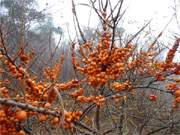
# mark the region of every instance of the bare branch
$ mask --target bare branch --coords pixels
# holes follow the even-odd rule
[[[77,26],[82,39],[85,44],[86,42],[86,40],[80,26],[79,21],[77,15],[75,6],[74,1],[75,0],[72,0],[72,12],[76,20]]]
[[[62,114],[55,111],[52,111],[48,109],[45,109],[41,107],[36,107],[26,103],[17,102],[13,100],[5,98],[0,98],[0,104],[8,106],[16,106],[22,109],[25,109],[29,111],[32,111],[44,114],[51,115],[57,117],[58,117]]]

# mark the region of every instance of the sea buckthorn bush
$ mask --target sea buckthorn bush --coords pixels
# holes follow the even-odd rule
[[[140,134],[152,134],[160,131],[161,129],[153,128],[154,124],[159,124],[160,128],[177,130],[180,119],[178,113],[180,101],[180,81],[179,77],[180,73],[180,63],[172,61],[179,46],[180,38],[177,38],[175,42],[167,54],[165,60],[162,60],[157,57],[160,53],[160,49],[155,43],[148,45],[146,49],[138,50],[138,45],[132,42],[128,42],[123,45],[113,41],[114,37],[113,29],[109,26],[109,21],[108,12],[104,10],[99,13],[103,22],[101,31],[97,42],[90,41],[80,42],[74,42],[70,43],[71,51],[69,53],[71,57],[71,61],[74,72],[74,78],[64,82],[61,81],[62,66],[65,61],[63,52],[59,57],[59,59],[50,66],[46,65],[43,69],[43,73],[41,78],[30,70],[29,66],[35,57],[33,52],[28,52],[22,47],[17,51],[15,60],[8,52],[6,44],[4,41],[4,32],[1,28],[1,34],[0,47],[1,47],[0,58],[0,134],[5,135],[24,135],[34,131],[28,131],[24,125],[26,123],[32,123],[48,124],[56,128],[62,129],[61,133],[82,134],[80,133],[95,134],[120,134],[124,133],[131,134],[137,132]],[[13,84],[16,82],[18,85],[17,89]],[[132,127],[136,127],[134,132]]]

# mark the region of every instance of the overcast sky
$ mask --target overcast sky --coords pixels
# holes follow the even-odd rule
[[[150,25],[154,33],[154,35],[157,35],[166,25],[174,14],[174,1],[178,4],[177,7],[177,18],[179,18],[179,23],[180,21],[180,0],[125,0],[124,7],[128,9],[127,10],[124,20],[126,20],[120,25],[129,33],[133,33],[135,32],[141,27],[149,20],[152,19],[152,21]],[[52,14],[55,26],[59,26],[65,30],[63,31],[66,31],[68,25],[72,38],[73,38],[75,32],[74,31],[73,18],[71,10],[71,0],[38,0],[40,9],[42,9],[47,8],[46,12],[50,13]],[[88,26],[88,22],[90,14],[91,9],[86,6],[82,6],[81,3],[88,3],[88,0],[74,0],[76,4],[77,13],[81,26]],[[173,39],[173,35],[169,33],[178,33],[179,36],[180,34],[180,29],[178,29],[175,17],[174,17],[170,24],[168,26],[163,35],[167,42],[173,42],[169,39]],[[98,19],[96,15],[91,12],[91,17],[89,26],[92,27],[97,27],[98,21]],[[111,0],[112,2],[116,2],[118,0]],[[166,44],[169,45],[169,43]]]
[[[174,13],[173,6],[174,8],[174,0],[130,0],[125,0],[124,8],[128,7],[127,8],[126,17],[125,23],[124,21],[123,27],[128,27],[127,31],[132,31],[137,28],[137,25],[140,26],[146,21],[152,19],[153,19],[152,23],[151,24],[152,28],[159,30],[163,29],[163,28],[167,23],[170,19]],[[40,9],[47,8],[46,12],[50,12],[53,16],[54,22],[56,26],[61,26],[61,27],[66,24],[73,25],[72,21],[71,4],[71,0],[38,0],[39,2]],[[76,3],[77,7],[77,12],[81,25],[87,26],[89,18],[90,11],[91,9],[85,6],[79,5],[77,4],[84,3],[88,3],[88,0],[74,0]],[[90,26],[93,27],[97,26],[97,18],[93,15],[91,15],[91,19]],[[173,30],[177,30],[175,25],[175,18],[168,27],[171,28],[173,27]],[[131,21],[136,22],[136,25],[131,25],[130,22],[133,22]],[[112,0],[113,3],[117,0]],[[180,0],[175,0],[176,1],[178,2]],[[179,9],[178,12],[180,12]],[[180,13],[177,14],[180,15]]]

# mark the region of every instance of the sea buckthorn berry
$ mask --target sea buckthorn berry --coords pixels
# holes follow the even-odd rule
[[[152,101],[157,101],[157,96],[152,94],[152,95],[149,96],[149,99]]]
[[[27,112],[23,110],[20,110],[16,112],[15,118],[19,120],[20,121],[26,120],[27,118]]]

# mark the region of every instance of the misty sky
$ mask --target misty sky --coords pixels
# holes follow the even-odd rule
[[[172,36],[172,33],[176,33],[180,36],[180,30],[177,25],[177,21],[179,21],[180,22],[180,5],[178,5],[178,0],[125,0],[124,7],[124,8],[128,8],[127,9],[123,23],[121,23],[121,27],[122,27],[129,33],[134,33],[148,21],[152,19],[152,21],[150,25],[152,29],[154,35],[158,35],[158,34],[166,25],[172,17],[173,16],[175,12],[174,13],[175,1],[177,4],[177,17],[179,20],[177,20],[174,16],[171,22],[168,26],[164,33],[163,37],[163,40],[167,41],[167,45],[169,45],[174,39],[174,34]],[[75,36],[74,31],[73,18],[71,10],[71,0],[38,0],[40,9],[46,9],[45,13],[50,13],[52,14],[55,26],[60,26],[64,31],[66,35],[67,25],[68,27],[72,37]],[[81,26],[87,26],[96,28],[98,23],[99,22],[97,17],[93,11],[92,13],[91,10],[92,9],[88,7],[80,4],[84,3],[88,3],[88,0],[74,0],[76,4],[77,13]],[[90,23],[88,25],[90,13],[90,11],[91,13]],[[112,2],[116,2],[118,0],[112,0]]]
[[[173,10],[174,4],[174,0],[129,0],[125,0],[125,2],[124,7],[127,8],[126,16],[126,20],[124,24],[123,25],[125,26],[131,22],[136,22],[136,25],[142,26],[141,25],[145,23],[143,22],[148,20],[153,19],[151,26],[155,28],[156,29],[162,29],[164,24],[165,26],[174,13],[174,8]],[[61,26],[66,24],[73,25],[72,21],[71,4],[71,0],[38,0],[39,2],[40,9],[47,8],[46,12],[50,12],[53,16],[54,21],[55,25],[61,25]],[[86,6],[79,5],[82,3],[88,3],[88,0],[73,0],[75,1],[77,6],[76,5],[77,12],[81,25],[87,26],[88,24],[89,17],[90,11],[91,9]],[[92,18],[90,24],[91,28],[97,26],[97,18],[92,13],[91,18]],[[169,26],[170,27],[175,27],[173,23],[174,22],[173,20]],[[112,2],[118,1],[116,0],[112,0]],[[135,26],[131,26],[135,28],[137,27]],[[49,4],[47,6],[46,2],[47,3]],[[177,0],[175,0],[175,1],[179,1]]]

